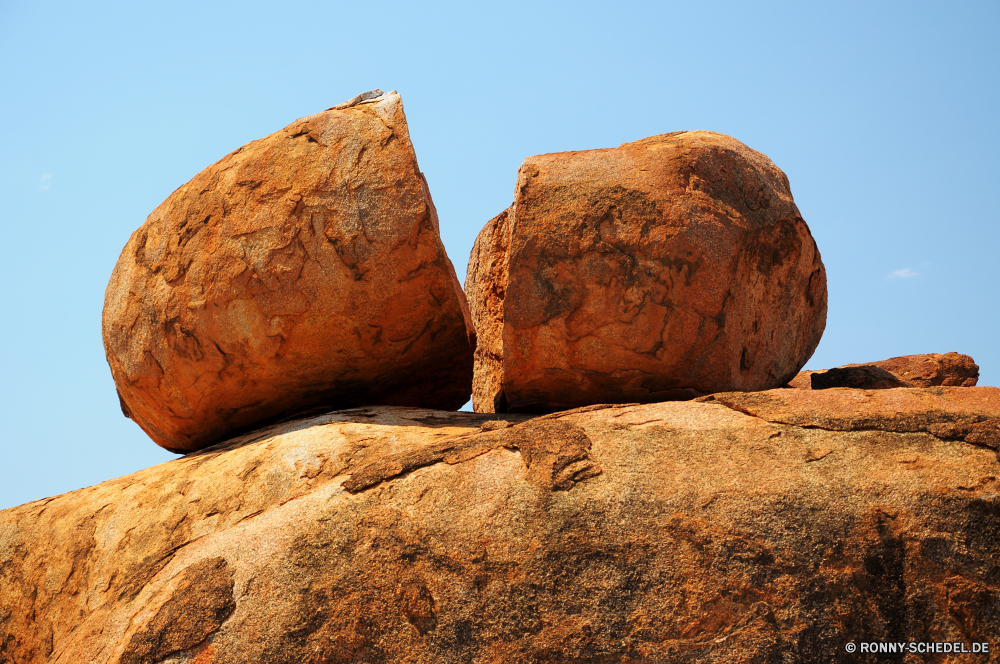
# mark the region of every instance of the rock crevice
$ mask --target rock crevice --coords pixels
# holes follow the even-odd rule
[[[412,148],[399,95],[374,91],[369,96],[303,119],[231,153],[173,192],[133,235],[119,259],[107,288],[102,326],[105,348],[123,410],[158,444],[172,451],[193,451],[315,406],[330,408],[378,403],[447,409],[460,407],[469,398],[475,337],[465,298],[439,236],[436,210]]]

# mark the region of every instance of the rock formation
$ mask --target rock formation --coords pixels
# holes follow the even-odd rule
[[[208,168],[170,195],[132,236],[121,255],[107,289],[103,320],[104,346],[125,413],[161,446],[177,451],[192,451],[313,405],[344,406],[374,403],[457,409],[469,399],[474,339],[464,295],[440,239],[436,213],[426,182],[418,168],[399,95],[373,91],[327,111],[298,120],[281,131],[240,148]]]
[[[476,412],[547,412],[593,403],[630,401],[652,402],[730,390],[759,390],[785,385],[810,357],[821,337],[826,317],[826,276],[817,247],[793,200],[786,176],[765,156],[722,134],[699,131],[660,135],[610,149],[543,155],[526,159],[520,168],[513,206],[485,226],[470,257],[466,289],[479,340],[472,398]]]
[[[902,356],[866,364],[850,364],[824,371],[802,371],[789,383],[790,387],[801,389],[825,389],[835,387],[845,387],[865,389],[888,389],[896,387],[920,387],[949,386],[976,387],[979,375],[979,367],[970,356],[951,352],[943,354],[926,354]]]
[[[489,416],[388,407],[347,410],[279,424],[124,478],[0,512],[0,661],[20,664],[419,662],[842,662],[846,643],[865,640],[993,642],[1000,631],[1000,464],[1000,389],[940,388],[867,391],[844,389],[717,394],[698,401],[591,407],[539,417]]]

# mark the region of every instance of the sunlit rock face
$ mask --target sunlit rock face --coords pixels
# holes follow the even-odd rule
[[[399,95],[376,94],[297,121],[280,131],[244,146],[212,165],[170,195],[131,237],[115,268],[107,289],[103,320],[104,345],[124,411],[161,446],[178,451],[191,451],[313,406],[339,407],[377,403],[457,410],[470,396],[474,338],[465,299],[439,236],[438,222],[427,184],[417,165]]]
[[[596,403],[647,402],[686,398],[726,390],[761,390],[777,387],[791,380],[815,350],[825,327],[827,300],[825,271],[815,243],[792,198],[786,176],[767,157],[720,133],[697,131],[661,135],[609,149],[541,155],[526,159],[519,170],[513,206],[487,224],[478,238],[470,260],[466,288],[478,335],[473,400],[477,412],[545,412]]]
[[[790,387],[801,389],[827,389],[833,387],[844,387],[874,389],[883,389],[897,387],[921,387],[950,386],[975,387],[979,377],[979,367],[970,356],[953,352],[940,354],[935,353],[901,356],[864,364],[850,364],[823,371],[802,371],[789,383]]]

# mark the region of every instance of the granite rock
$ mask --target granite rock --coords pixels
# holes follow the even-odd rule
[[[520,167],[513,206],[487,224],[479,235],[470,260],[466,288],[479,339],[472,399],[476,412],[548,412],[595,403],[683,399],[725,390],[760,390],[783,386],[801,369],[819,342],[826,322],[826,276],[818,249],[792,198],[786,176],[768,158],[723,134],[697,131],[661,135],[611,148],[528,157]]]
[[[310,407],[385,404],[457,409],[469,399],[475,340],[465,298],[439,236],[438,219],[424,176],[419,172],[399,95],[372,91],[332,109],[299,120],[280,131],[237,149],[173,192],[134,233],[122,253],[106,291],[102,337],[123,410],[159,445],[175,451],[195,450]]]

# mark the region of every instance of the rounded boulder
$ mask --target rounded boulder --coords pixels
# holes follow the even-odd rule
[[[102,325],[104,344],[123,410],[160,446],[179,452],[195,450],[310,408],[379,404],[456,409],[467,401],[470,392],[474,338],[465,298],[439,236],[437,215],[424,177],[419,170],[398,94],[373,91],[332,109],[296,121],[284,129],[234,151],[173,192],[134,233],[119,258],[107,288]]]
[[[487,224],[477,239],[470,259],[466,290],[478,335],[472,402],[478,412],[547,412],[599,403],[648,402],[689,398],[720,391],[756,391],[782,386],[795,376],[814,351],[825,327],[827,304],[826,273],[816,244],[793,199],[786,175],[765,156],[728,136],[704,130],[658,135],[615,148],[542,155],[526,159],[519,171],[513,206]]]

